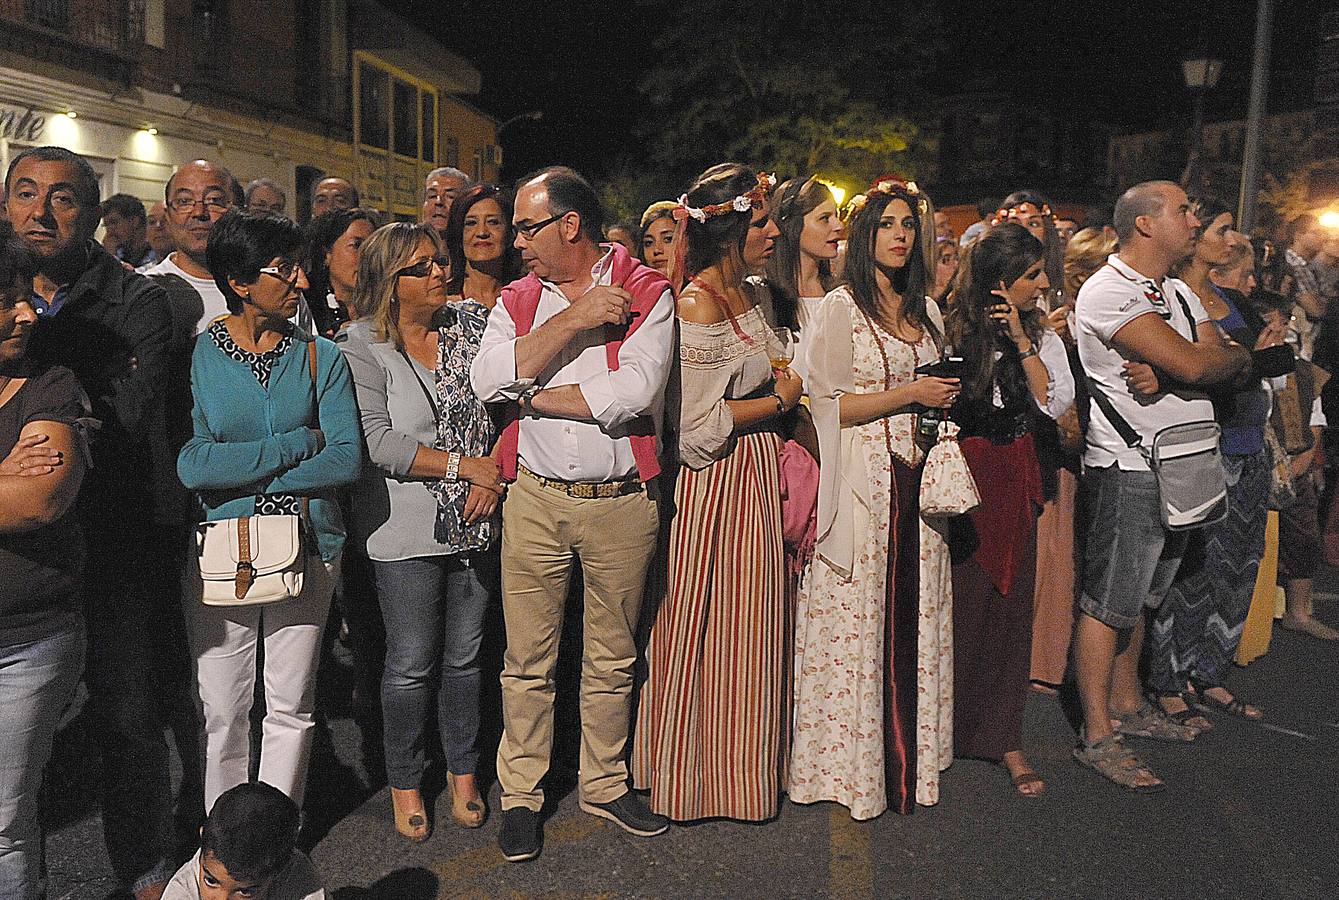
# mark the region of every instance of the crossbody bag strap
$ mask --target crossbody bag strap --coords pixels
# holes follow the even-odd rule
[[[413,362],[403,347],[398,348],[400,354],[404,359],[409,368],[414,380],[418,385],[425,398],[432,413],[434,422],[440,421],[440,414],[438,406],[427,387],[418,375]]]
[[[1191,343],[1198,343],[1197,326],[1187,301],[1182,295],[1179,290],[1173,290],[1176,298],[1190,326],[1191,332]]]
[[[1090,395],[1100,408],[1104,416],[1130,448],[1137,450],[1142,454],[1148,455],[1142,444],[1142,438],[1116,409],[1108,397],[1093,381],[1084,369],[1082,373]]]
[[[308,344],[308,354],[309,370],[312,382],[312,399],[313,417],[316,429],[320,430],[319,396],[317,382],[318,373],[317,360],[317,340],[314,334]],[[310,497],[304,496],[302,500],[302,514],[304,521],[310,525]]]

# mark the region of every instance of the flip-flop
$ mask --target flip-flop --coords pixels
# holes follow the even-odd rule
[[[1019,796],[1031,798],[1035,798],[1041,796],[1045,793],[1045,780],[1043,776],[1034,771],[1026,771],[1012,777],[1011,782]],[[1034,793],[1030,793],[1019,790],[1023,785],[1038,783],[1043,784],[1043,789]]]

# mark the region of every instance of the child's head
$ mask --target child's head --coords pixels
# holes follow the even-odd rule
[[[300,814],[292,800],[279,790],[265,783],[248,783],[232,788],[218,797],[201,831],[202,838],[200,860],[197,878],[202,900],[264,900],[274,876],[288,864],[297,835]]]

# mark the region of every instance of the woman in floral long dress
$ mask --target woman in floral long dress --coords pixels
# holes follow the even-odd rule
[[[915,185],[889,178],[876,184],[851,223],[845,283],[827,295],[811,324],[805,359],[821,452],[817,555],[800,590],[796,626],[794,727],[789,793],[794,802],[837,801],[848,807],[854,819],[871,819],[891,807],[903,814],[938,801],[938,774],[951,762],[952,660],[950,564],[943,537],[919,517],[918,504],[925,445],[917,441],[918,411],[951,406],[958,389],[956,380],[915,376],[915,367],[939,360],[942,324],[937,306],[925,296],[928,249],[922,224],[931,220],[928,203]]]

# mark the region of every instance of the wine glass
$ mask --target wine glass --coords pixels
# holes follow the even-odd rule
[[[771,329],[771,339],[768,343],[768,353],[772,368],[778,371],[787,369],[793,360],[795,353],[795,339],[792,331],[784,326]]]

